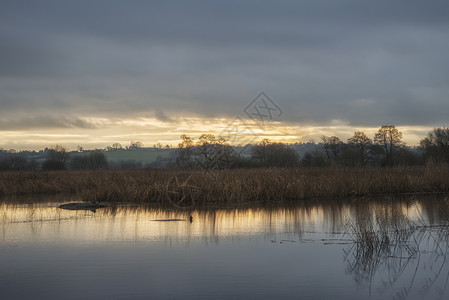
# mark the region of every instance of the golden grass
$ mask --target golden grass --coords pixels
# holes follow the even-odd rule
[[[302,168],[280,169],[241,169],[209,172],[209,174],[199,170],[109,170],[87,171],[58,171],[0,172],[0,195],[69,193],[78,195],[80,200],[94,201],[132,202],[177,205],[185,207],[193,204],[197,206],[282,203],[301,199],[326,198],[386,194],[423,193],[449,193],[449,166],[425,166],[419,167],[372,168]]]

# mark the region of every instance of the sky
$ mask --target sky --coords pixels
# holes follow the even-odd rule
[[[415,145],[434,127],[448,126],[449,98],[449,1],[340,0],[268,1],[263,0],[217,1],[119,1],[115,0],[39,1],[3,0],[0,4],[0,148],[23,150],[41,149],[59,143],[73,150],[79,145],[85,148],[103,148],[117,142],[126,145],[133,141],[141,141],[146,147],[157,143],[177,145],[182,133],[198,138],[203,132],[227,137],[235,143],[266,138],[287,142],[319,141],[322,135],[336,135],[345,141],[355,130],[364,130],[371,138],[381,125],[394,125],[401,130],[408,145]]]

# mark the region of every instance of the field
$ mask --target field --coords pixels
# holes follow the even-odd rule
[[[159,158],[167,158],[170,156],[169,151],[147,150],[137,150],[133,151],[107,151],[103,152],[106,156],[107,160],[115,162],[121,161],[132,160],[144,163],[151,163],[155,161]]]
[[[144,164],[153,163],[159,159],[170,158],[170,151],[165,150],[145,149],[141,150],[125,151],[103,151],[106,157],[109,162],[115,162],[126,161],[130,160],[143,163]],[[81,153],[71,153],[71,157],[89,154],[89,150]]]
[[[234,206],[252,204],[279,204],[304,199],[359,197],[369,195],[432,193],[449,193],[449,167],[445,166],[370,168],[302,168],[280,169],[243,169],[208,172],[197,170],[159,169],[78,171],[60,171],[0,172],[0,195],[40,195],[60,193],[68,193],[76,195],[84,201],[119,202],[133,202],[172,206],[180,208],[218,206]]]

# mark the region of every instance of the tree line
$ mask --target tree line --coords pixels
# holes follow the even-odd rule
[[[357,167],[376,166],[421,165],[431,161],[437,163],[449,163],[449,128],[444,127],[431,130],[426,137],[421,140],[418,147],[411,148],[406,146],[402,133],[394,125],[386,125],[379,128],[375,135],[371,138],[361,131],[357,131],[345,141],[336,136],[322,136],[320,142],[304,153],[300,154],[293,144],[286,144],[265,139],[251,145],[231,146],[226,139],[209,134],[203,134],[196,140],[185,134],[181,136],[181,141],[175,151],[176,155],[175,161],[164,162],[163,166],[187,168],[212,169],[270,167],[313,167],[336,166]],[[63,146],[57,145],[49,149],[45,149],[43,160],[29,159],[19,153],[8,153],[0,148],[0,170],[35,170],[92,169],[90,170],[113,168],[136,168],[135,164],[119,164],[108,161],[105,154],[101,151],[91,151],[87,153],[78,153],[72,156]],[[143,144],[139,142],[132,142],[128,150],[139,150]],[[114,152],[123,149],[119,144],[113,144]],[[156,149],[164,150],[160,144]]]
[[[249,155],[244,155],[234,146],[229,145],[225,139],[216,137],[210,134],[204,134],[196,141],[191,137],[182,134],[177,150],[177,163],[179,167],[190,168],[219,169],[246,167],[295,167],[299,166],[308,167],[339,166],[359,167],[372,166],[421,165],[431,161],[442,163],[449,163],[449,128],[436,128],[429,132],[427,137],[421,140],[419,147],[413,148],[406,147],[402,133],[393,125],[386,125],[380,127],[372,139],[363,132],[358,130],[345,142],[336,136],[322,136],[321,142],[315,145],[315,149],[300,156],[293,146],[265,139],[253,145],[249,145]]]
[[[10,153],[0,152],[0,164],[0,170],[36,170],[41,169],[46,170],[85,169],[89,169],[93,170],[98,169],[108,169],[108,162],[104,153],[100,151],[92,151],[85,154],[81,154],[71,157],[69,151],[61,145],[56,145],[50,149],[44,149],[42,156],[45,158],[41,159],[32,158],[27,160],[27,155],[19,153]]]

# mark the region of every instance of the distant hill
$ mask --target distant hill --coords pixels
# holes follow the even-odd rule
[[[162,167],[175,162],[175,149],[165,149],[145,148],[134,150],[103,151],[102,152],[106,157],[108,162],[111,167],[120,167],[124,165],[122,164],[127,164],[128,167],[132,167],[133,164],[135,168],[136,167]],[[87,155],[94,150],[86,150],[88,151],[76,152],[70,152],[71,157],[82,155]]]
[[[167,167],[176,165],[176,156],[177,148],[166,149],[152,148],[141,148],[130,150],[94,150],[74,151],[70,152],[67,166],[70,166],[70,160],[78,156],[87,156],[93,152],[100,152],[104,154],[108,163],[109,168],[122,168],[127,169],[153,167]],[[17,169],[40,169],[43,164],[49,156],[49,149],[48,148],[38,151],[25,151],[17,152],[0,150],[0,170]],[[313,143],[297,143],[288,145],[290,148],[294,149],[300,159],[304,158],[306,153],[313,153],[317,151],[323,151],[322,145]],[[253,145],[249,144],[244,146],[235,146],[234,149],[236,153],[247,159],[251,157],[251,150]],[[406,147],[403,148],[418,157],[422,154],[418,147]]]

